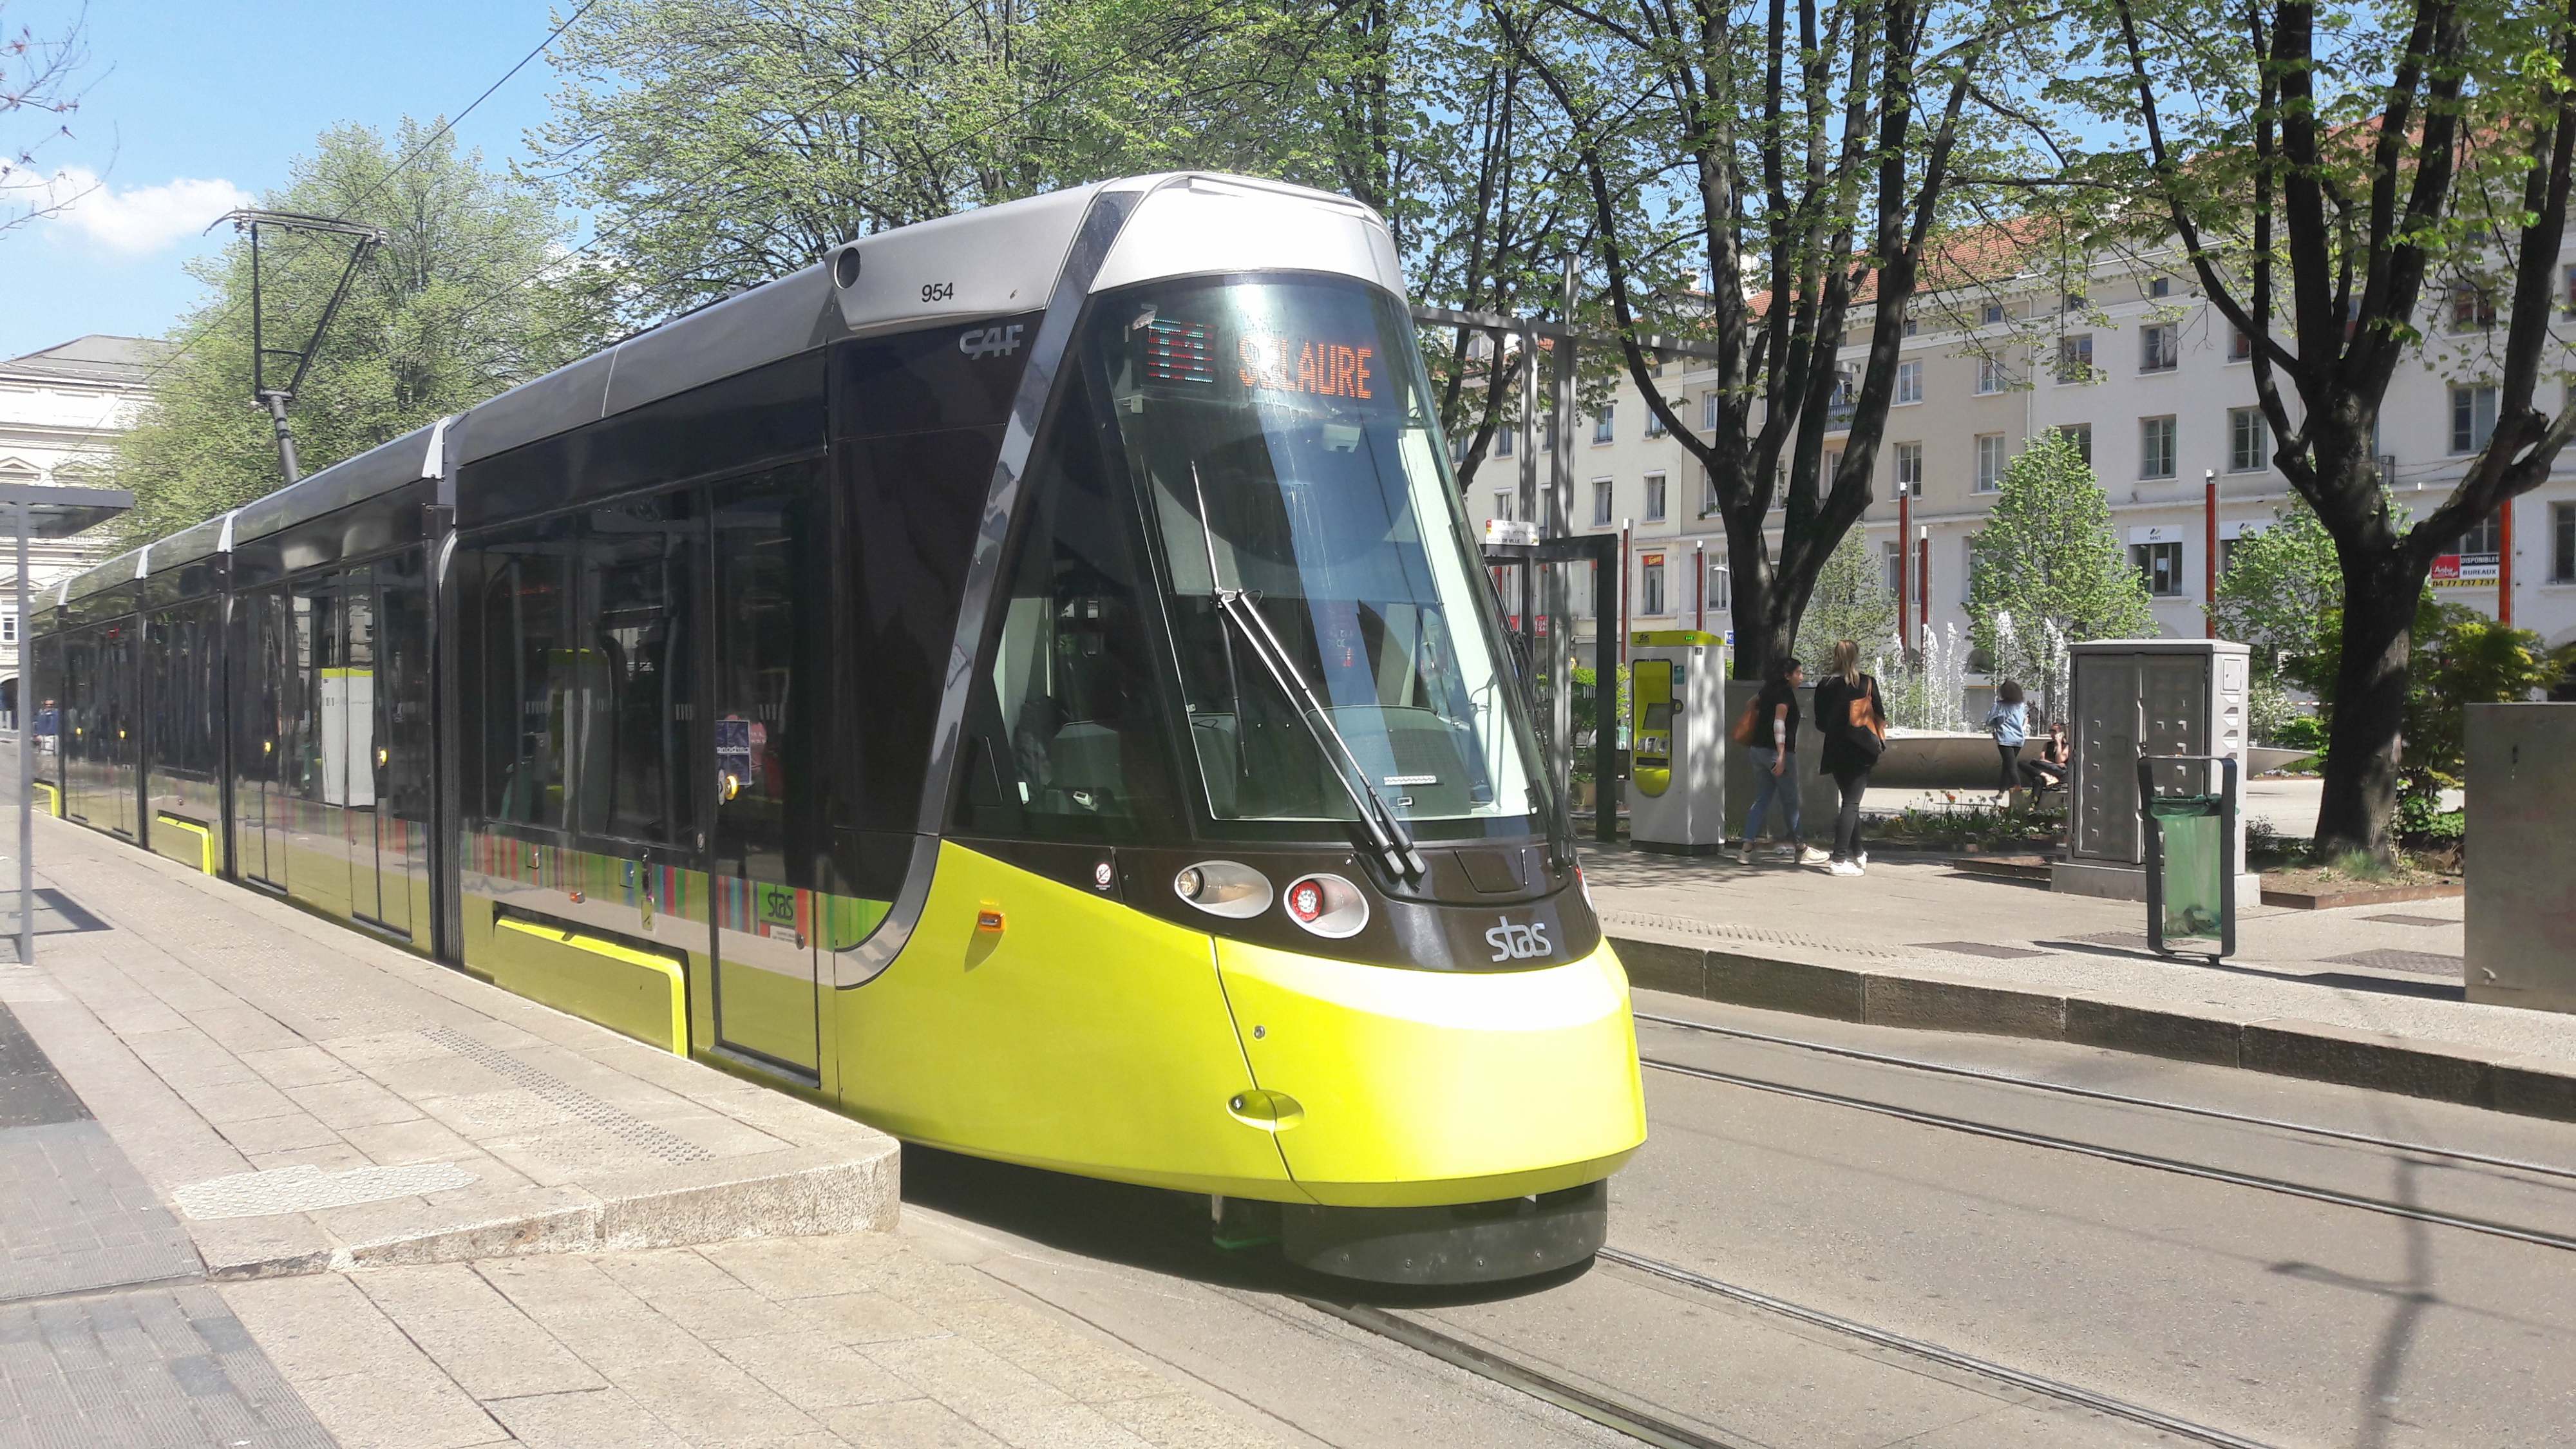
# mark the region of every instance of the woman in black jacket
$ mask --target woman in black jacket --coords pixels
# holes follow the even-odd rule
[[[1821,771],[1836,780],[1840,799],[1828,872],[1837,875],[1862,875],[1867,857],[1859,842],[1859,812],[1869,775],[1883,748],[1886,714],[1878,681],[1858,668],[1858,643],[1847,639],[1835,643],[1830,667],[1814,691],[1816,717],[1826,739],[1821,754]]]

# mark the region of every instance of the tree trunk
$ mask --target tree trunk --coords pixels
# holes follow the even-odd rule
[[[2409,678],[2412,627],[2426,572],[2394,556],[2402,551],[2391,547],[2367,570],[2346,566],[2342,634],[2320,811],[2314,838],[2315,852],[2325,859],[2358,850],[2384,862],[2394,857],[2392,832]]]

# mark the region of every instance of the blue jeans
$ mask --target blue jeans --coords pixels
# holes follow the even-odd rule
[[[1798,844],[1801,833],[1801,786],[1794,751],[1790,752],[1780,773],[1775,775],[1771,768],[1780,755],[1771,747],[1755,746],[1748,750],[1755,769],[1755,792],[1744,833],[1744,846],[1748,849],[1760,838],[1766,814],[1776,795],[1786,827],[1780,838],[1787,844]]]

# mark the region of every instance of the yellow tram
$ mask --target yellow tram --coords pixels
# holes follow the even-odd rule
[[[1607,1179],[1645,1135],[1626,983],[1585,895],[1451,478],[1384,224],[1345,199],[1245,178],[1182,174],[1107,182],[880,234],[65,582],[35,626],[33,700],[59,813],[332,915],[512,990],[944,1149],[1211,1196],[1225,1232],[1275,1234],[1292,1260],[1350,1276],[1425,1282],[1512,1276],[1579,1262],[1603,1241]]]

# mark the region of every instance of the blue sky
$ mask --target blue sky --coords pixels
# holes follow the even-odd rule
[[[196,235],[211,218],[286,180],[290,163],[329,124],[352,120],[389,131],[404,117],[455,114],[547,35],[560,16],[539,0],[93,0],[86,11],[92,83],[75,122],[75,136],[41,153],[42,164],[97,173],[105,183],[67,216],[0,233],[0,357],[14,356],[91,332],[158,336],[199,300],[200,289],[181,264],[225,239]],[[496,164],[523,151],[523,132],[544,120],[555,73],[540,57],[457,128],[462,141]],[[81,11],[77,0],[6,0],[0,7],[12,32],[22,23],[45,35]]]

